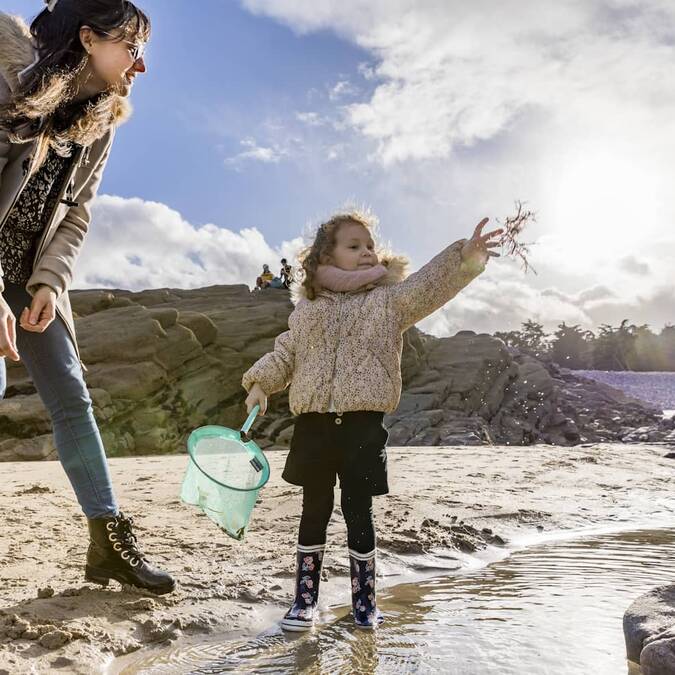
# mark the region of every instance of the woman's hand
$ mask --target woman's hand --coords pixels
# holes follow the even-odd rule
[[[24,308],[19,321],[21,328],[27,331],[41,333],[45,331],[55,318],[56,314],[56,293],[52,288],[43,285],[39,287],[32,300],[30,309]]]
[[[0,294],[0,357],[8,357],[14,361],[19,361],[19,356],[16,344],[16,319],[4,298]]]
[[[247,410],[249,414],[256,405],[260,405],[260,415],[265,415],[267,408],[267,395],[258,383],[254,383],[250,390],[245,402]]]
[[[502,228],[495,230],[483,235],[482,230],[488,222],[490,218],[484,218],[475,228],[472,238],[467,240],[461,251],[462,260],[471,266],[484,267],[487,263],[490,257],[498,257],[501,255],[489,249],[491,249],[500,245],[498,241],[493,241],[494,237],[502,234],[504,230]]]

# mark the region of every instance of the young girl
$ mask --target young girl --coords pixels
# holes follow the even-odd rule
[[[290,409],[297,418],[283,477],[286,481],[303,487],[303,503],[297,550],[296,598],[281,623],[285,630],[300,631],[311,629],[315,617],[328,522],[333,511],[336,476],[340,477],[342,511],[347,525],[351,575],[353,614],[357,627],[373,628],[383,620],[376,606],[375,577],[376,550],[371,497],[388,493],[386,446],[388,434],[383,425],[384,414],[395,411],[401,395],[402,333],[451,299],[482,271],[498,242],[493,240],[502,230],[481,234],[488,219],[481,220],[470,240],[461,239],[445,249],[420,270],[405,279],[406,260],[394,256],[378,260],[370,220],[357,212],[338,214],[319,227],[313,244],[299,256],[305,275],[295,309],[289,317],[289,330],[277,337],[273,351],[263,356],[244,374],[242,384],[249,393],[245,403],[249,411],[258,403],[264,415],[269,395],[284,389],[290,382]]]

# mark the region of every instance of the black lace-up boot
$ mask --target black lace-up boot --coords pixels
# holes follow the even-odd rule
[[[139,550],[136,537],[133,531],[133,520],[121,514],[115,517],[88,519],[90,539],[85,572],[85,577],[87,581],[106,586],[112,578],[122,584],[133,585],[158,595],[172,592],[176,584],[169,574],[148,564],[144,554]]]

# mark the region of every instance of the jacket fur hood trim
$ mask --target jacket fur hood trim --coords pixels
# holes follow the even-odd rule
[[[19,73],[31,64],[34,59],[34,50],[32,44],[32,40],[28,26],[20,17],[0,13],[0,75],[12,91],[16,90],[19,84],[18,77]]]

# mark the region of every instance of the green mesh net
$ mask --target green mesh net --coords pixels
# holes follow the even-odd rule
[[[247,435],[258,411],[257,405],[240,431],[218,426],[205,426],[193,431],[188,440],[189,461],[181,490],[181,499],[186,503],[197,506],[214,522],[228,534],[238,540],[243,539],[260,490],[269,480],[270,471],[269,464],[263,452]]]

